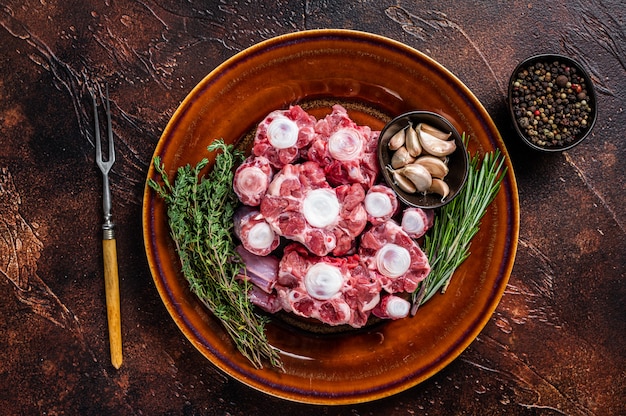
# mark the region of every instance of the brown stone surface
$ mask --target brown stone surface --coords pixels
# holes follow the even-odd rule
[[[162,414],[251,415],[261,414],[340,415],[472,414],[491,415],[626,415],[626,290],[624,284],[626,257],[626,139],[626,52],[625,11],[621,1],[532,2],[456,2],[449,6],[423,1],[335,2],[331,1],[199,2],[3,1],[0,7],[0,406],[3,414]],[[431,56],[457,75],[478,97],[494,119],[511,153],[519,186],[521,225],[518,256],[506,293],[486,328],[460,357],[433,378],[398,395],[371,403],[336,407],[301,405],[266,396],[224,375],[198,353],[181,334],[163,306],[151,278],[144,255],[140,211],[145,174],[160,133],[182,99],[204,75],[233,54],[264,39],[284,33],[313,28],[346,28],[373,32],[401,41]],[[505,105],[507,78],[519,60],[536,53],[565,53],[583,62],[591,73],[598,92],[599,117],[592,136],[580,146],[561,154],[539,155],[516,142]],[[101,180],[93,158],[90,102],[86,86],[107,81],[110,86],[118,159],[112,173],[114,217],[117,221],[125,362],[118,372],[109,365],[100,235]]]

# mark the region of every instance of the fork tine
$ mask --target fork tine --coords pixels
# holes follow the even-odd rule
[[[91,93],[93,103],[94,113],[94,130],[95,136],[96,158],[96,164],[102,169],[104,168],[101,166],[102,162],[101,147],[101,141],[99,123],[97,104],[96,99],[93,93]]]
[[[105,93],[105,104],[107,119],[107,126],[109,145],[109,153],[108,162],[112,165],[115,161],[115,156],[113,136],[112,127],[110,107],[109,92],[108,85],[107,83]]]

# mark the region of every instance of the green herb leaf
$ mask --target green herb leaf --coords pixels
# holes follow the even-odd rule
[[[233,217],[238,201],[232,187],[235,167],[244,160],[243,153],[217,139],[207,149],[211,152],[218,152],[212,170],[203,178],[202,172],[209,162],[205,157],[194,168],[189,165],[178,168],[174,184],[170,182],[159,157],[154,157],[154,166],[161,178],[162,184],[150,179],[147,184],[166,202],[169,227],[181,262],[182,273],[189,283],[192,291],[220,321],[240,352],[257,368],[262,368],[264,361],[269,361],[271,365],[282,369],[282,363],[277,350],[268,343],[265,332],[266,317],[257,314],[248,298],[250,283],[237,279],[237,275],[246,267],[235,250],[236,245],[233,239]]]
[[[441,208],[440,212],[436,215],[432,229],[425,236],[424,249],[428,257],[431,268],[429,275],[418,287],[412,295],[412,316],[416,313],[417,309],[439,291],[444,292],[449,284],[454,272],[470,254],[471,240],[479,230],[480,222],[490,204],[496,196],[507,169],[504,165],[504,159],[499,150],[492,152],[486,153],[481,163],[480,157],[476,153],[470,160],[470,166],[466,183],[456,198]],[[466,141],[465,134],[462,139]]]

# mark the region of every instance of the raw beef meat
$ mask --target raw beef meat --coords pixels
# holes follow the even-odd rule
[[[364,204],[369,222],[375,225],[380,224],[392,218],[398,210],[399,204],[395,192],[390,188],[385,185],[379,184],[371,187],[368,191],[364,200]]]
[[[409,208],[402,215],[402,227],[394,221],[401,205],[391,188],[377,182],[379,169],[376,153],[378,133],[365,126],[359,126],[350,119],[345,108],[336,104],[324,119],[317,121],[298,106],[270,113],[258,126],[251,155],[235,172],[233,187],[242,204],[234,216],[235,233],[242,243],[237,249],[246,267],[237,278],[251,283],[248,295],[253,304],[270,313],[282,310],[331,325],[345,324],[357,328],[364,326],[371,314],[383,319],[399,319],[409,315],[410,303],[406,298],[430,272],[428,259],[414,239],[422,236],[433,223],[433,211]],[[282,236],[293,241],[283,248],[281,261],[273,252],[279,245]],[[372,227],[363,233],[368,222]]]
[[[252,154],[256,156],[263,156],[267,158],[272,166],[279,169],[286,165],[295,161],[300,157],[300,151],[303,147],[308,146],[315,136],[315,126],[316,120],[314,116],[308,114],[300,106],[293,106],[288,110],[276,110],[267,115],[263,121],[258,125],[252,150]]]
[[[280,240],[280,236],[274,232],[274,231],[261,214],[259,210],[255,208],[245,206],[241,206],[236,212],[233,218],[235,235],[237,236],[246,250],[254,254],[261,256],[266,256],[279,246]]]
[[[356,237],[361,234],[366,225],[367,219],[367,214],[363,202],[365,197],[365,193],[361,185],[357,184],[350,185],[341,185],[334,189],[342,209],[337,224],[333,230],[336,240],[336,245],[331,254],[338,256],[349,254],[354,254],[356,251]]]
[[[305,162],[297,165],[287,165],[274,177],[260,206],[262,214],[275,231],[280,235],[303,244],[314,254],[321,256],[329,254],[340,255],[348,253],[353,247],[353,242],[366,226],[367,216],[362,202],[365,196],[363,189],[358,185],[344,185],[335,189],[329,185],[321,167],[316,162]]]
[[[349,183],[359,183],[367,190],[372,186],[377,178],[379,170],[376,152],[379,132],[373,131],[367,126],[359,126],[350,119],[345,108],[340,105],[334,105],[330,114],[318,121],[315,126],[316,136],[307,150],[304,157],[309,160],[318,162],[323,167],[329,183],[334,186]]]
[[[382,286],[388,293],[413,292],[430,271],[430,267],[427,257],[415,241],[408,236],[396,222],[391,220],[374,227],[364,233],[361,239],[359,250],[359,254],[362,260],[381,282]]]
[[[244,204],[251,206],[258,206],[268,187],[273,175],[273,170],[268,159],[263,156],[251,157],[248,158],[236,169],[233,182],[233,188],[240,201]]]
[[[331,325],[347,324],[357,328],[366,324],[371,309],[380,301],[380,284],[358,260],[357,256],[332,257],[311,255],[304,247],[297,243],[292,243],[286,247],[279,266],[278,281],[275,286],[278,297],[282,303],[282,309],[303,317],[314,318]]]

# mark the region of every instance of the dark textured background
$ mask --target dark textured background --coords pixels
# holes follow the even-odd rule
[[[626,139],[626,45],[625,8],[622,1],[501,2],[459,1],[447,6],[425,1],[237,1],[5,1],[0,1],[0,407],[3,414],[235,415],[280,414],[319,415],[468,415],[626,415],[626,290],[624,284],[626,256]],[[213,68],[242,49],[276,35],[312,28],[348,28],[376,33],[401,41],[431,56],[460,78],[478,97],[495,121],[511,153],[520,193],[521,227],[518,254],[508,288],[493,317],[474,343],[442,372],[406,392],[372,403],[338,407],[310,406],[283,401],[252,390],[218,371],[182,336],[159,299],[145,260],[141,230],[141,198],[147,167],[162,130],[182,99]],[[539,155],[517,144],[505,107],[506,83],[513,68],[522,58],[545,51],[566,54],[582,61],[592,75],[598,93],[599,117],[592,136],[581,145],[563,154]],[[101,178],[94,164],[91,128],[92,111],[86,86],[107,82],[110,86],[118,160],[111,175],[118,235],[125,363],[118,372],[109,363],[101,258]]]

